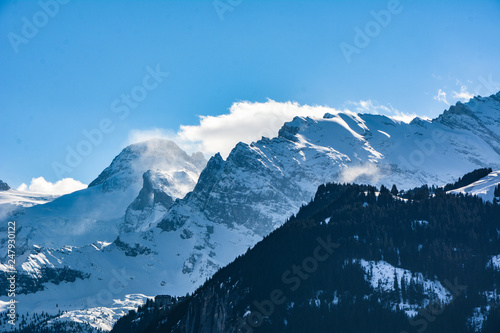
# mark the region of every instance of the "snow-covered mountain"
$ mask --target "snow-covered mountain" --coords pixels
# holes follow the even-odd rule
[[[147,285],[146,292],[152,292],[165,279],[164,268],[151,269],[152,277],[162,280],[148,285],[143,278],[133,281],[133,277],[142,277],[147,270],[161,259],[159,253],[166,254],[175,242],[161,237],[160,249],[152,247],[147,249],[141,245],[123,243],[118,236],[127,239],[123,232],[140,230],[145,227],[138,222],[148,223],[148,215],[161,214],[177,199],[181,198],[195,186],[198,176],[207,162],[200,152],[189,156],[173,142],[164,140],[151,140],[126,147],[99,176],[87,188],[58,198],[51,202],[15,212],[7,218],[17,223],[16,252],[18,267],[18,313],[45,311],[54,315],[59,309],[69,311],[60,320],[83,318],[93,322],[96,311],[103,316],[94,326],[110,330],[110,324],[129,309],[135,307],[143,301],[145,295],[128,295],[124,288],[128,286],[127,290],[144,290],[140,285]],[[1,256],[7,255],[6,223],[2,223]],[[5,308],[7,297],[1,297],[0,308]],[[3,256],[0,267],[4,271],[8,270]],[[182,278],[175,283],[182,285]],[[151,256],[136,256],[153,253]],[[113,306],[115,298],[118,305]],[[2,285],[6,283],[3,276]],[[148,241],[140,237],[142,242]]]
[[[466,104],[458,103],[434,120],[414,119],[409,125],[386,116],[345,112],[326,113],[322,118],[297,117],[283,125],[276,138],[264,138],[251,144],[238,143],[225,161],[218,153],[206,163],[201,154],[188,155],[170,141],[154,140],[126,147],[86,189],[63,196],[46,205],[29,208],[11,217],[17,224],[17,240],[20,281],[19,311],[46,312],[59,316],[54,321],[71,320],[84,322],[108,330],[119,316],[148,297],[160,294],[182,295],[192,291],[221,267],[227,264],[280,225],[313,197],[319,185],[328,182],[359,182],[390,185],[394,182],[400,189],[425,184],[443,185],[474,169],[488,166],[500,171],[500,93],[486,98],[476,97]],[[5,237],[1,242],[1,253],[7,253]],[[1,297],[0,308],[5,305],[6,297]],[[59,310],[67,311],[61,316],[56,314]]]
[[[97,240],[114,240],[129,223],[124,218],[128,208],[132,211],[143,186],[143,177],[145,173],[161,175],[155,178],[158,182],[160,191],[165,191],[160,204],[168,205],[174,200],[182,197],[194,187],[201,171],[207,162],[200,153],[189,156],[173,142],[164,140],[153,140],[132,145],[124,149],[98,177],[90,183],[87,189],[74,192],[60,197],[48,204],[33,207],[12,216],[22,228],[18,237],[18,247],[26,240],[28,246],[37,245],[58,248],[66,245],[77,246],[83,246],[91,244]]]
[[[170,182],[168,192],[169,195],[175,198],[182,197],[193,188],[197,180],[200,170],[204,168],[206,161],[202,153],[198,152],[189,156],[172,141],[158,139],[155,139],[144,142],[131,145],[124,149],[100,175],[88,185],[93,188],[102,184],[102,192],[108,192],[119,190],[125,190],[131,187],[137,187],[143,184],[139,181],[145,171],[152,169],[159,169],[163,171],[164,175]]]
[[[417,118],[408,124],[380,115],[348,113],[327,114],[322,118],[307,118],[297,117],[283,126],[277,138],[269,139],[265,138],[249,145],[240,142],[232,151],[225,162],[219,154],[211,158],[202,174],[195,189],[182,200],[176,203],[163,219],[159,226],[165,231],[181,227],[195,215],[216,223],[230,225],[243,225],[263,236],[284,222],[284,218],[310,200],[319,185],[328,182],[355,182],[390,185],[394,183],[400,188],[410,188],[426,184],[442,185],[456,180],[459,176],[481,167],[500,169],[500,93],[486,98],[476,97],[466,104],[458,103],[436,119],[429,121]]]

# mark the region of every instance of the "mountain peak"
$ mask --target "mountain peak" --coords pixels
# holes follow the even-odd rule
[[[157,138],[148,140],[132,144],[123,149],[119,156],[123,154],[145,154],[143,153],[152,154],[159,154],[167,152],[168,153],[173,153],[188,156],[175,142],[168,140]]]
[[[159,169],[165,171],[178,171],[181,165],[188,172],[193,172],[199,175],[199,170],[205,166],[206,161],[202,153],[197,152],[190,156],[184,151],[173,141],[161,139],[153,139],[129,145],[125,148],[115,157],[110,165],[93,181],[88,185],[91,187],[103,184],[103,191],[109,191],[115,189],[128,187],[129,185],[139,183],[144,172],[151,169]]]
[[[468,107],[467,103],[465,104],[459,101],[454,105],[450,106],[449,110],[445,111],[445,113],[461,115],[473,115],[473,114],[472,110]],[[475,96],[476,100],[480,100],[480,99],[476,97]]]
[[[295,117],[294,117],[292,121],[288,122],[285,123],[281,128],[278,133],[278,136],[286,139],[292,141],[297,142],[298,140],[296,136],[296,135],[302,128],[307,127],[308,123],[312,122],[313,120],[311,118],[307,117],[306,118],[297,116]]]
[[[476,96],[465,103],[459,101],[446,110],[437,118],[433,120],[441,123],[453,128],[461,128],[473,131],[494,134],[496,137],[496,128],[497,120],[500,114],[500,92],[494,95],[487,97]]]
[[[0,181],[0,191],[6,191],[10,189],[11,189],[9,185],[1,180]]]

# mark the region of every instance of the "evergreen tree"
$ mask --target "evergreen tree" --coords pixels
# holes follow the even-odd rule
[[[403,274],[402,278],[401,276],[400,284],[402,300],[404,303],[407,298],[406,288],[405,279],[405,275]]]
[[[381,195],[382,193],[384,194],[389,193],[389,192],[388,188],[383,185],[381,185],[380,191]]]
[[[394,300],[397,302],[399,302],[400,298],[400,290],[398,278],[396,270],[394,270]]]
[[[397,196],[399,192],[395,184],[394,183],[391,189],[391,193],[393,196]]]
[[[383,185],[382,185],[380,189],[380,193],[378,199],[379,204],[384,205],[388,203],[392,200],[389,189]]]

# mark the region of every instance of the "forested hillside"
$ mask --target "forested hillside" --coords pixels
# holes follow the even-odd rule
[[[379,190],[373,186],[328,184],[320,187],[313,201],[252,249],[218,272],[192,295],[169,311],[163,311],[153,302],[117,322],[113,332],[385,332],[499,332],[500,316],[498,290],[500,282],[500,205],[482,202],[478,197],[445,194],[441,189],[432,194],[427,187],[423,196],[421,188],[395,197],[385,186]]]

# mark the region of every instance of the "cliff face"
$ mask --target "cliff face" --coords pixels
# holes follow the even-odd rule
[[[229,324],[234,314],[231,308],[231,297],[228,293],[224,293],[222,289],[219,289],[214,286],[209,286],[202,294],[198,295],[192,299],[184,320],[182,320],[176,330],[177,332],[194,333],[230,332],[234,332],[234,327]]]

